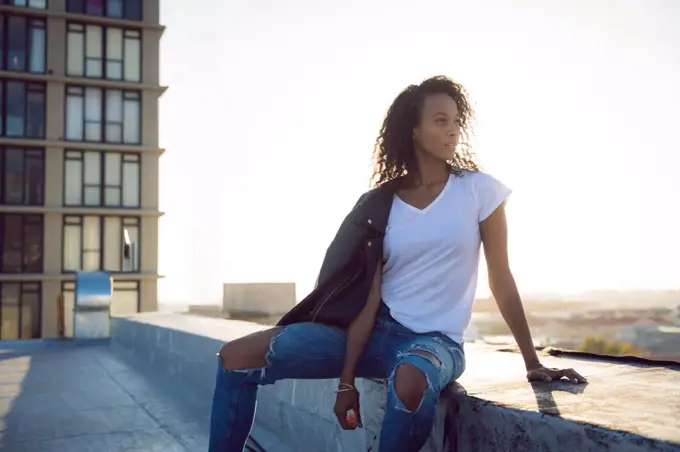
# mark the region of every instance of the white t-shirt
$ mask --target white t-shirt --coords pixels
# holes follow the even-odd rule
[[[383,300],[396,320],[416,333],[440,332],[463,344],[464,333],[470,321],[477,283],[481,240],[479,224],[495,211],[510,195],[511,190],[488,174],[477,172],[467,172],[460,176],[451,175],[441,193],[429,206],[421,210],[406,203],[397,196],[394,197],[384,240],[384,263],[381,289]]]

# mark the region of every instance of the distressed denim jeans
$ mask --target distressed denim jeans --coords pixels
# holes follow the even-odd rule
[[[418,452],[425,443],[432,429],[440,393],[445,386],[460,377],[464,370],[465,360],[462,346],[441,333],[417,334],[398,323],[391,317],[386,307],[382,305],[373,331],[357,368],[357,378],[388,378],[388,391],[385,415],[381,429],[379,451],[384,452]],[[326,379],[339,377],[344,365],[346,332],[338,328],[314,323],[301,323],[287,326],[272,339],[264,368],[232,371],[225,371],[218,359],[216,383],[212,407],[209,452],[242,452],[253,424],[258,387],[284,379]],[[416,410],[410,411],[400,399],[395,390],[395,374],[397,367],[403,364],[409,364],[424,372],[428,385]]]

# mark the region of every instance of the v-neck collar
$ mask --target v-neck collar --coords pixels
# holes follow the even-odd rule
[[[411,210],[418,213],[423,214],[430,210],[443,196],[446,192],[452,183],[453,175],[450,175],[445,185],[436,197],[425,207],[421,209],[412,205],[401,198],[395,190],[394,196],[397,200]]]

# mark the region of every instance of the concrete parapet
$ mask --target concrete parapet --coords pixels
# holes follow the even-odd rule
[[[529,384],[525,381],[521,357],[512,353],[502,353],[486,346],[470,344],[465,346],[468,362],[466,373],[457,384],[443,392],[438,409],[436,424],[424,452],[481,451],[515,451],[594,452],[615,450],[619,452],[680,451],[680,403],[679,368],[628,365],[592,360],[544,357],[548,366],[575,367],[591,381],[588,386],[575,386],[564,382]],[[336,380],[287,380],[263,388],[259,393],[257,414],[253,437],[268,451],[352,452],[364,450],[376,451],[385,400],[385,385],[382,381],[362,380],[358,385],[362,395],[362,416],[365,428],[350,432],[341,431],[332,413]],[[190,388],[198,399],[210,400],[217,366],[216,354],[221,344],[266,327],[248,322],[184,315],[152,313],[113,319],[111,343],[114,350],[143,360],[167,378]]]

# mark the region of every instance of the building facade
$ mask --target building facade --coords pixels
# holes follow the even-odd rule
[[[161,152],[158,141],[158,100],[164,90],[159,81],[159,42],[164,29],[159,23],[159,0],[0,0],[0,285],[0,340],[58,337],[60,333],[60,297],[63,293],[66,335],[70,335],[75,271],[82,270],[103,270],[112,272],[114,283],[113,314],[120,314],[157,309],[159,196],[158,191],[158,163]],[[122,256],[126,237],[133,245],[129,262]]]

